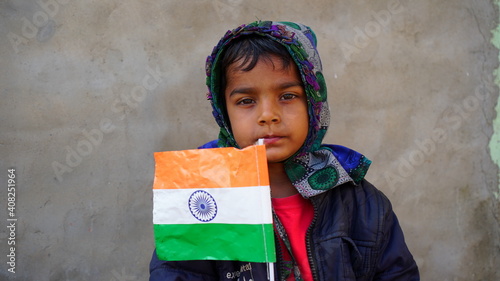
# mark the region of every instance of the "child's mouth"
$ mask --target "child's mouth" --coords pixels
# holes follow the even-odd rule
[[[265,145],[267,145],[275,143],[278,141],[282,139],[282,137],[274,136],[265,136],[267,137],[262,138]]]

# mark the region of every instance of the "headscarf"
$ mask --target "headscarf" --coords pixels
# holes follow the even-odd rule
[[[206,63],[207,86],[209,91],[206,97],[210,100],[213,110],[213,115],[220,128],[219,138],[217,142],[217,147],[238,147],[230,128],[229,119],[226,113],[222,89],[220,89],[221,67],[220,62],[221,54],[234,39],[244,36],[255,34],[267,37],[281,44],[287,49],[298,68],[307,97],[309,124],[308,134],[302,147],[292,156],[284,162],[285,170],[292,183],[304,197],[308,198],[347,182],[359,183],[364,177],[371,163],[367,158],[355,151],[339,145],[323,145],[322,142],[330,122],[330,117],[325,79],[323,75],[321,62],[317,49],[317,40],[314,32],[308,27],[299,23],[285,22],[258,21],[240,26],[233,30],[229,30],[214,48]],[[214,142],[203,147],[216,146]]]

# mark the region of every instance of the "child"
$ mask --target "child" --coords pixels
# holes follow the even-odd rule
[[[359,153],[341,146],[321,144],[329,123],[329,109],[320,59],[316,49],[316,38],[312,30],[301,24],[285,22],[258,21],[227,32],[208,58],[206,66],[207,75],[208,97],[212,104],[214,116],[220,128],[219,139],[206,144],[201,148],[225,147],[229,146],[242,148],[253,144],[263,137],[267,155],[277,244],[276,280],[419,280],[418,268],[405,243],[402,231],[388,199],[363,178],[371,162]],[[184,261],[176,262],[160,261],[154,253],[150,266],[150,280],[267,280],[266,264],[231,261]]]

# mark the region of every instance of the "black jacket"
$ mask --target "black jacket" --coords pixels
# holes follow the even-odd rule
[[[307,242],[312,272],[315,281],[366,280],[419,280],[419,274],[417,266],[405,243],[403,234],[391,205],[386,196],[367,181],[363,180],[358,186],[351,183],[344,184],[311,198],[315,213],[310,233],[308,233]],[[159,260],[154,252],[150,265],[150,281],[182,281],[209,280],[254,281],[267,280],[267,264],[232,261],[192,261],[170,262]],[[279,276],[281,264],[279,260],[276,266],[276,280],[280,280]]]

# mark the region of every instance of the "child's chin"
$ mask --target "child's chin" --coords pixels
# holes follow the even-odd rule
[[[267,156],[267,162],[270,163],[282,163],[290,157],[292,155],[278,155],[270,153],[268,153]]]

